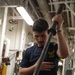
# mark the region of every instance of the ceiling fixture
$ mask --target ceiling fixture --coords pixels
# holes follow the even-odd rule
[[[25,7],[19,6],[21,7],[16,7],[17,10],[26,22],[28,25],[33,25],[33,20],[32,19],[24,8]]]

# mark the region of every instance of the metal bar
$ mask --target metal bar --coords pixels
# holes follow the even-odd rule
[[[37,8],[36,10],[35,5],[32,0],[29,0],[29,2],[33,9],[35,13],[38,18],[40,17],[37,12]]]
[[[11,51],[16,51],[23,52],[21,51],[16,49],[14,50],[8,50]]]
[[[10,16],[10,17],[7,18],[10,19],[15,19],[13,20],[18,19],[19,20],[20,19],[24,19],[20,16],[13,16],[15,17]]]
[[[58,4],[69,3],[75,3],[75,1],[63,1],[59,2],[55,2],[51,3],[53,2],[47,4],[50,4],[48,5],[53,4]]]
[[[74,23],[75,20],[73,15],[71,11],[71,25],[73,28],[75,24]],[[74,4],[72,3],[71,2],[70,6],[73,11],[74,11]]]
[[[52,4],[51,5],[51,11],[53,11],[53,7]],[[51,2],[52,3],[52,1],[50,0],[50,4]]]
[[[0,65],[2,62],[2,53],[4,40],[5,32],[6,27],[7,15],[8,11],[8,7],[5,7],[4,16],[3,20],[2,31],[1,30],[2,34],[1,32],[0,44]]]
[[[71,30],[75,30],[75,28],[73,27],[68,27],[67,29]]]
[[[13,8],[19,6],[17,5],[6,5],[4,6],[0,6],[1,7],[8,7]]]
[[[71,10],[63,10],[63,12],[69,12]],[[47,13],[58,12],[56,11],[50,11]]]
[[[66,6],[71,12],[75,17],[75,12],[72,10],[68,4],[64,3]]]
[[[34,75],[38,75],[41,65],[42,61],[43,61],[46,54],[49,46],[50,44],[51,36],[54,34],[50,33],[46,43],[43,50],[39,59],[38,64],[33,74]]]
[[[9,58],[15,54],[16,54],[17,51],[16,51],[10,55],[9,54]]]
[[[65,12],[67,13],[67,17],[68,27],[70,27],[70,20],[69,22],[70,18],[69,15],[69,11]]]

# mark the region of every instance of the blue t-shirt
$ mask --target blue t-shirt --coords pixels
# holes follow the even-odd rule
[[[39,75],[57,75],[58,65],[59,58],[56,53],[56,52],[58,48],[57,44],[53,42],[51,42],[48,50],[46,55],[44,59],[45,62],[53,62],[54,64],[54,68],[51,69],[51,71],[41,71],[40,70]],[[28,67],[31,66],[36,63],[36,62],[40,56],[43,49],[43,47],[39,47],[36,45],[35,45],[31,47],[26,50],[23,58],[20,64],[20,66],[24,68],[24,67]],[[32,74],[31,73],[31,75],[32,75]]]

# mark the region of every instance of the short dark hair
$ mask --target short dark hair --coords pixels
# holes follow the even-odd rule
[[[41,18],[39,19],[38,19],[33,23],[33,27],[32,30],[35,31],[40,32],[48,30],[48,26],[49,28],[47,21],[45,19]]]

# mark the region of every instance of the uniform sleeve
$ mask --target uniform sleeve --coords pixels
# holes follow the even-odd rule
[[[22,59],[21,64],[20,62],[20,67],[28,67],[29,65],[29,59],[30,55],[29,50],[26,50]]]

